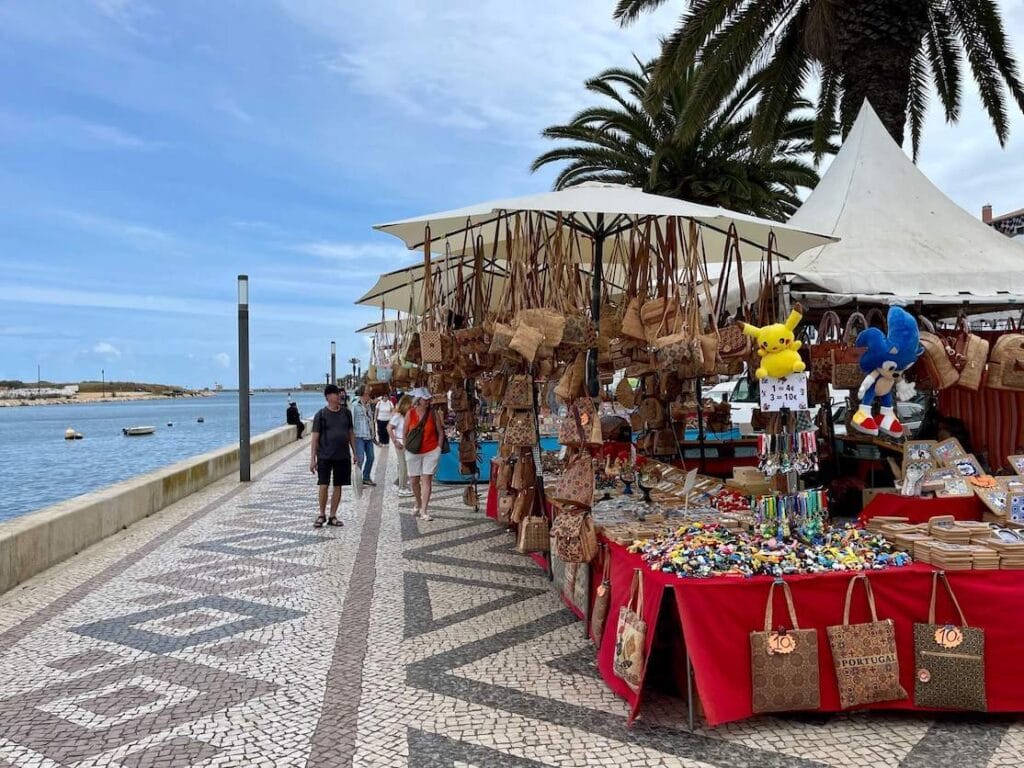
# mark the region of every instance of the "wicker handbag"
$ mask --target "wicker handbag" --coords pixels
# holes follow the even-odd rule
[[[477,424],[476,413],[472,410],[465,410],[461,411],[457,411],[455,415],[456,429],[461,435],[474,430]]]
[[[547,517],[543,515],[530,515],[520,522],[518,534],[517,551],[522,554],[534,552],[547,552],[550,548],[550,530]]]
[[[555,514],[555,520],[551,530],[551,536],[554,540],[556,556],[565,563],[588,563],[596,556],[598,544],[596,533],[589,511],[573,509],[558,509]]]
[[[470,432],[462,435],[459,445],[459,462],[465,464],[474,464],[478,459],[478,450],[475,433]]]
[[[511,447],[532,447],[538,445],[538,437],[535,417],[532,412],[524,411],[517,411],[513,415],[508,425],[505,429],[503,443]]]
[[[489,355],[506,356],[510,354],[510,345],[515,331],[509,326],[495,321],[491,334],[491,342],[487,351]]]
[[[501,524],[509,524],[516,498],[515,495],[504,494],[499,497],[498,502],[497,521]]]
[[[894,622],[890,619],[879,621],[870,582],[864,574],[850,578],[845,601],[843,624],[827,628],[839,690],[842,708],[878,702],[907,699],[908,693],[901,685]],[[850,609],[853,592],[857,582],[863,582],[872,620],[866,623],[850,625]]]
[[[586,353],[582,352],[576,356],[575,360],[566,367],[555,389],[555,395],[563,402],[571,402],[584,390],[586,371]]]
[[[451,392],[450,399],[452,410],[459,412],[470,412],[473,408],[473,403],[471,398],[464,386],[458,385]]]
[[[534,405],[533,386],[531,377],[526,375],[517,375],[510,378],[502,400],[502,406],[507,409],[522,410],[532,410]]]
[[[457,347],[463,352],[467,354],[481,354],[488,353],[491,345],[491,339],[484,326],[475,326],[458,330],[454,332],[454,337]]]
[[[778,712],[817,709],[820,705],[820,696],[817,629],[799,629],[789,585],[779,578],[770,586],[765,612],[764,631],[750,632],[750,642],[753,698],[752,707],[754,713]],[[793,630],[772,629],[774,591],[777,584],[782,586]]]
[[[477,510],[479,505],[479,497],[475,484],[470,484],[465,489],[463,495],[463,504],[466,506]]]
[[[419,333],[420,356],[422,363],[429,363],[434,364],[441,363],[444,359],[444,354],[441,331],[434,329],[421,329]]]
[[[592,507],[595,483],[595,478],[592,458],[589,453],[583,452],[569,462],[563,473],[558,479],[553,490],[549,495],[550,501],[569,507],[588,509]]]
[[[632,408],[635,404],[635,397],[633,389],[629,382],[628,378],[623,377],[619,382],[615,390],[615,399],[620,405],[626,408]]]
[[[914,699],[915,706],[980,711],[987,711],[984,653],[984,629],[968,627],[962,610],[945,573],[940,571],[933,574],[928,623],[914,623],[915,682]],[[943,583],[960,619],[960,625],[936,624],[936,599],[939,579]]]
[[[562,346],[572,349],[588,349],[596,347],[598,339],[598,335],[593,322],[586,315],[571,314],[566,317],[561,343]]]
[[[543,343],[552,348],[556,347],[561,343],[566,323],[566,319],[564,315],[556,310],[548,308],[532,308],[520,310],[516,318],[521,328],[524,323],[540,331],[543,335]]]

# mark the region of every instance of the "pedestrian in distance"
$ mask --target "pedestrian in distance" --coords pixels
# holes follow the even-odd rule
[[[440,458],[444,436],[444,428],[440,413],[432,406],[432,396],[428,389],[420,387],[409,392],[413,399],[413,406],[406,415],[404,427],[404,444],[408,474],[410,478],[417,505],[416,517],[427,522],[433,519],[428,510],[431,497],[433,476],[436,471]]]
[[[371,474],[374,462],[375,426],[374,408],[367,389],[365,385],[358,388],[356,392],[357,397],[352,406],[353,429],[355,436],[355,449],[357,462],[362,466],[362,480],[364,485],[371,486],[375,485],[371,478]]]
[[[286,411],[286,423],[292,425],[296,425],[297,439],[301,439],[305,429],[305,425],[302,419],[296,401],[291,401]]]
[[[352,457],[356,456],[355,462],[358,469],[362,462],[356,450],[352,413],[342,404],[339,387],[333,384],[326,386],[324,392],[326,406],[318,411],[313,420],[311,434],[311,449],[310,472],[318,476],[318,499],[319,513],[313,526],[320,529],[324,524],[341,527],[342,523],[337,516],[342,497],[342,487],[351,485]],[[330,500],[330,514],[326,515],[328,494],[333,479],[333,488]]]
[[[389,423],[395,411],[394,405],[388,396],[384,395],[377,402],[375,408],[378,442],[381,445],[389,445]]]
[[[406,394],[398,402],[394,412],[388,424],[388,431],[391,442],[395,449],[398,468],[398,475],[396,482],[399,497],[407,497],[413,495],[409,486],[408,473],[405,454],[404,441],[404,432],[405,418],[412,405],[412,398]]]

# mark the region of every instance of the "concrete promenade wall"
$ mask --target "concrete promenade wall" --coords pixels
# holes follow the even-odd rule
[[[237,471],[239,466],[239,450],[236,444],[209,452],[18,517],[0,524],[0,595],[35,575],[140,520]],[[251,439],[251,463],[253,463],[296,441],[294,424],[273,429]]]

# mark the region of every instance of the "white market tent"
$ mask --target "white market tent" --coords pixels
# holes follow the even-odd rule
[[[791,278],[791,297],[809,306],[832,306],[855,302],[897,304],[1004,306],[1024,302],[1024,247],[967,213],[936,188],[892,139],[869,104],[865,103],[844,144],[814,191],[788,222],[792,227],[831,234],[841,241],[809,250],[781,270]]]

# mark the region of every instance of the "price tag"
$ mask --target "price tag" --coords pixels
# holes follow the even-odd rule
[[[806,373],[794,373],[785,377],[779,378],[766,377],[760,381],[760,407],[763,412],[777,412],[785,408],[792,410],[806,410],[808,406],[807,381]]]

